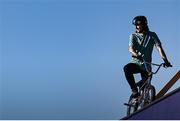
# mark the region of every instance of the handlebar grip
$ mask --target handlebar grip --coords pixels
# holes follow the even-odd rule
[[[168,68],[168,67],[172,67],[171,63],[170,65],[166,65],[166,63],[163,63],[163,67]]]

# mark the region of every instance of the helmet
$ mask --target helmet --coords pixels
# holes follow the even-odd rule
[[[147,18],[144,16],[138,16],[134,17],[134,18],[132,22],[133,25],[139,25],[137,24],[147,25],[148,23],[147,22]]]

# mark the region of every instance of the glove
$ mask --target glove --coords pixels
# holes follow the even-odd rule
[[[163,66],[166,67],[172,67],[171,63],[166,59],[164,59],[164,63]]]

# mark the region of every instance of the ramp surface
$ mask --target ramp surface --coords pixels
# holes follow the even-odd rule
[[[136,112],[128,117],[122,118],[122,120],[180,120],[180,91],[180,87],[170,93],[160,98],[151,104]]]

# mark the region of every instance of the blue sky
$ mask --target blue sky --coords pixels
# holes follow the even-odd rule
[[[148,19],[150,30],[157,33],[163,45],[165,51],[169,59],[173,66],[173,68],[166,69],[162,68],[158,74],[154,76],[152,83],[156,86],[157,92],[166,84],[179,69],[180,61],[179,49],[180,43],[180,22],[180,16],[178,12],[180,9],[180,2],[177,0],[133,0],[135,1],[127,0],[0,0],[0,78],[1,89],[0,92],[0,118],[3,119],[120,119],[126,115],[126,108],[122,103],[127,102],[130,94],[130,89],[125,79],[123,71],[123,66],[129,62],[131,58],[128,48],[129,35],[135,30],[131,23],[134,16],[139,15],[145,15]],[[153,62],[158,63],[162,62],[156,49],[154,49],[153,56]],[[173,86],[172,90],[179,87],[179,82]],[[135,75],[138,81],[140,75]]]

